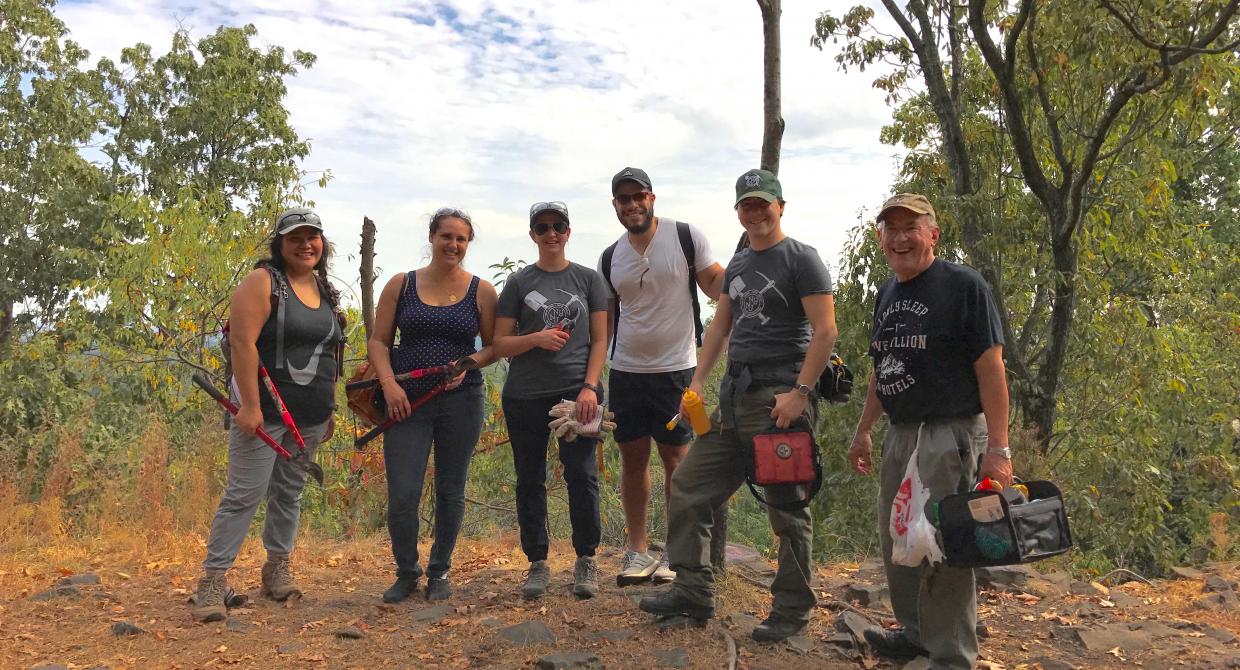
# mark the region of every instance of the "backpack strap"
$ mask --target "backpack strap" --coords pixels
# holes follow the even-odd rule
[[[701,318],[696,277],[696,253],[691,232],[688,223],[676,221],[677,233],[687,266],[689,290],[692,303],[696,343],[698,347],[702,347],[704,335],[704,328]]]
[[[619,320],[620,308],[620,297],[613,284],[610,278],[611,270],[612,260],[618,241],[613,243],[604,250],[601,257],[600,262],[601,273],[616,305],[612,318],[611,329],[611,337],[612,339],[610,357],[614,357],[615,349],[617,341],[617,332]]]
[[[268,271],[271,281],[271,294],[272,306],[276,313],[276,368],[282,370],[285,366],[284,343],[286,317],[286,305],[288,294],[288,285],[282,272],[271,264],[264,264],[263,267]]]

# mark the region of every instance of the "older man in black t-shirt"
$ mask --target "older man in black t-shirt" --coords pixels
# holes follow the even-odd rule
[[[889,518],[893,500],[912,455],[917,450],[919,474],[930,493],[927,508],[947,495],[971,489],[976,478],[987,475],[1006,486],[1011,482],[1010,452],[1008,448],[1008,397],[1002,353],[1003,337],[1001,318],[989,287],[974,269],[934,258],[940,232],[933,207],[923,195],[898,194],[885,202],[877,219],[880,245],[895,276],[879,289],[869,351],[875,370],[848,456],[851,467],[865,475],[871,471],[871,431],[880,414],[887,413],[891,424],[884,441],[878,510],[880,536],[894,614],[905,629],[897,631],[866,630],[865,638],[879,654],[900,660],[926,655],[934,669],[971,669],[977,656],[975,581],[972,570],[941,565],[908,567],[892,564]]]

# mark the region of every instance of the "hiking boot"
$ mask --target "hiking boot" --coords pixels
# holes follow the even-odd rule
[[[227,598],[230,591],[224,570],[217,573],[209,573],[199,579],[195,595],[191,601],[193,605],[191,612],[193,620],[200,622],[210,622],[223,621],[227,615]]]
[[[865,640],[874,650],[879,655],[892,660],[904,661],[911,660],[919,656],[929,656],[928,651],[908,638],[903,630],[892,630],[873,628],[867,628],[863,634]]]
[[[751,635],[755,641],[764,642],[779,642],[799,633],[805,628],[806,623],[793,621],[772,614],[754,628]]]
[[[451,594],[451,587],[447,577],[440,577],[436,578],[428,578],[426,588],[425,596],[427,601],[439,601],[448,599]]]
[[[302,595],[302,591],[295,583],[291,574],[288,556],[268,556],[261,570],[261,594],[281,602],[286,601],[289,597]]]
[[[396,581],[383,593],[382,600],[386,603],[397,603],[406,600],[416,589],[418,579],[418,575],[398,574]]]
[[[574,574],[572,592],[578,599],[589,599],[598,594],[597,564],[594,558],[590,556],[579,556],[576,561],[574,568]]]
[[[675,579],[676,573],[670,569],[667,552],[663,552],[656,568],[651,576],[651,581],[655,584],[664,584],[672,582]]]
[[[649,580],[659,565],[658,561],[646,552],[625,551],[622,569],[617,578],[617,586],[627,586],[641,583]]]
[[[529,599],[534,599],[541,598],[546,592],[550,578],[550,572],[545,560],[542,560],[531,563],[521,590],[524,598]]]
[[[641,598],[639,608],[643,611],[660,616],[675,616],[682,615],[698,620],[704,620],[714,617],[714,605],[708,602],[704,603],[689,597],[680,589],[673,587],[662,593]]]

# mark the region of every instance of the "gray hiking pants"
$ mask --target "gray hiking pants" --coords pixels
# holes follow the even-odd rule
[[[265,496],[267,503],[263,535],[263,543],[268,552],[286,554],[292,553],[300,515],[300,501],[307,474],[281,458],[255,435],[242,433],[233,423],[229,436],[227,483],[212,524],[204,567],[209,570],[225,570],[232,566],[246,536],[253,516]],[[324,422],[313,426],[298,426],[310,458],[321,441],[328,424]],[[292,453],[296,453],[297,446],[292,436],[282,423],[265,422],[263,427],[268,434]]]
[[[752,436],[771,427],[770,409],[774,394],[788,388],[752,387],[737,399],[733,408],[736,427],[732,429],[721,428],[718,411],[711,418],[712,432],[697,438],[673,474],[671,496],[668,502],[668,554],[670,567],[676,572],[674,587],[700,603],[714,603],[714,574],[710,558],[710,547],[714,514],[744,482],[753,461]],[[816,597],[811,586],[813,567],[811,563],[812,525],[809,508],[786,512],[768,507],[768,517],[779,542],[777,574],[770,588],[773,598],[772,613],[788,621],[807,622],[816,603]],[[806,410],[812,426],[815,413],[812,404]],[[768,487],[763,495],[779,497],[774,487]]]
[[[948,495],[969,490],[974,483],[979,458],[986,448],[988,433],[983,415],[930,422],[891,425],[883,442],[877,514],[882,551],[894,614],[908,637],[929,651],[931,668],[935,670],[969,670],[979,654],[976,633],[976,589],[973,569],[948,567],[944,565],[912,567],[893,565],[890,561],[892,542],[888,528],[892,503],[903,477],[911,455],[917,447],[920,429],[919,474],[930,494],[925,513],[933,520],[933,504]]]

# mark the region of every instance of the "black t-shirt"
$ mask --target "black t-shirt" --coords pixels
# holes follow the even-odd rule
[[[869,355],[874,359],[878,398],[893,424],[975,415],[981,411],[979,391],[973,364],[987,349],[1004,342],[1000,316],[990,288],[976,271],[965,266],[937,259],[925,271],[907,282],[889,281],[878,290]]]

